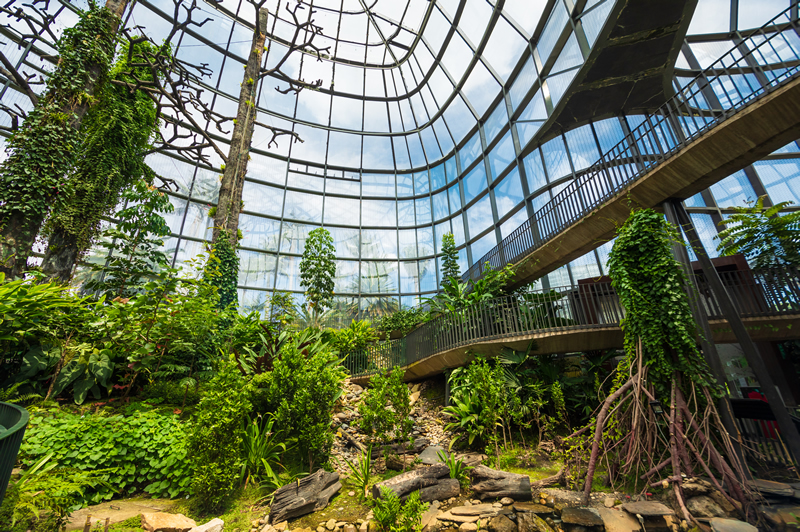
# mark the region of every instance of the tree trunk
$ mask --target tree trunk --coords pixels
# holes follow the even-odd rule
[[[342,488],[338,473],[329,473],[321,468],[313,474],[284,486],[274,492],[274,497],[269,516],[271,523],[275,524],[320,510],[326,507],[331,497]]]
[[[412,447],[405,443],[388,445],[378,448],[373,448],[371,457],[374,459],[378,458],[382,453],[402,455],[403,454],[418,454],[430,445],[430,440],[427,438],[421,437],[415,439]]]
[[[483,465],[479,465],[472,470],[471,473],[473,483],[472,488],[480,499],[509,497],[518,501],[527,501],[532,499],[532,494],[530,481],[530,477],[526,475],[511,473],[495,470]]]
[[[268,10],[261,8],[258,13],[258,20],[240,91],[239,103],[233,130],[227,162],[223,174],[214,222],[213,243],[217,242],[223,229],[231,240],[231,245],[235,248],[238,242],[237,238],[239,217],[242,207],[242,195],[244,180],[246,174],[256,115],[255,101],[260,70],[267,30]]]
[[[77,238],[62,227],[57,227],[53,231],[49,239],[47,249],[42,264],[42,271],[47,276],[47,280],[53,282],[68,283],[71,277],[73,269],[77,261],[79,253]]]
[[[444,501],[452,497],[458,497],[460,494],[460,485],[458,479],[447,478],[439,480],[435,485],[421,489],[420,492],[420,500],[423,502],[431,502],[435,500]]]
[[[15,208],[0,220],[0,271],[8,278],[19,277],[25,269],[27,261],[31,253],[33,245],[41,227],[48,214],[47,210],[38,210],[33,209],[24,211]],[[82,121],[94,99],[98,86],[98,81],[103,74],[103,65],[92,61],[86,66],[87,77],[82,90],[77,94],[84,94],[89,97],[74,98],[71,94],[49,94],[50,101],[60,101],[61,112],[70,118],[67,122],[69,128],[75,132],[80,130]],[[105,7],[121,19],[128,4],[128,0],[107,0]],[[42,191],[47,205],[53,205],[58,189]],[[117,21],[111,29],[113,35],[118,32],[119,24]],[[39,106],[46,100],[40,97]],[[47,172],[47,167],[43,167],[41,173]],[[24,151],[24,145],[17,148]],[[67,176],[55,176],[60,179]],[[26,128],[24,122],[21,128]]]
[[[392,478],[375,484],[372,489],[372,496],[377,499],[381,497],[381,488],[384,487],[391,489],[398,497],[402,498],[414,491],[433,486],[439,483],[441,478],[449,477],[449,468],[444,464],[436,464],[429,467],[417,469],[403,473]]]

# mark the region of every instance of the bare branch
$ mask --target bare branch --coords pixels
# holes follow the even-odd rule
[[[38,104],[38,97],[34,91],[30,88],[29,82],[33,75],[23,76],[7,57],[4,53],[0,52],[0,63],[2,63],[5,68],[0,70],[1,73],[10,79],[13,79],[14,81],[30,99],[33,105]]]

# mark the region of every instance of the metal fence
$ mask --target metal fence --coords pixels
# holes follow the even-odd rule
[[[532,291],[521,295],[505,296],[486,301],[457,312],[445,314],[423,324],[403,338],[373,345],[364,350],[346,353],[343,363],[352,376],[367,376],[395,367],[403,367],[425,358],[457,348],[497,339],[521,337],[537,333],[590,329],[618,326],[625,312],[611,284],[607,281],[580,284],[576,287],[561,287],[556,289]],[[721,279],[742,317],[775,316],[800,313],[800,272],[792,267],[765,271],[737,271],[720,273]],[[703,275],[697,275],[695,279],[697,287],[697,296],[711,319],[723,318],[718,302],[711,292]]]
[[[463,280],[480,278],[486,262],[495,269],[517,262],[617,195],[629,185],[694,140],[748,105],[797,77],[800,66],[800,27],[797,20],[791,18],[791,6],[735,46],[710,66],[693,78],[678,78],[676,92],[656,113],[644,116],[641,124],[513,232],[479,260],[462,276]]]

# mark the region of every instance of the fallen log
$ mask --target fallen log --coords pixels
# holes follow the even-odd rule
[[[445,477],[449,477],[449,468],[444,464],[436,464],[429,467],[422,467],[396,476],[392,478],[375,484],[372,489],[373,498],[381,498],[381,488],[384,487],[391,489],[398,497],[403,498],[415,490],[419,490],[433,486],[439,483],[440,479]]]
[[[448,478],[438,479],[437,484],[424,488],[420,490],[420,498],[422,502],[431,502],[436,500],[445,501],[452,497],[458,497],[460,493],[460,485],[457,479]],[[407,498],[408,494],[404,497]]]
[[[558,473],[554,475],[538,481],[531,483],[531,490],[537,490],[542,488],[560,484],[565,484],[566,480],[566,468],[562,468]]]
[[[422,437],[415,439],[412,445],[405,443],[386,445],[381,447],[373,448],[372,453],[372,459],[375,459],[383,453],[400,455],[405,454],[418,454],[430,445],[430,440],[427,438]]]
[[[481,500],[492,498],[496,498],[509,497],[517,501],[527,501],[532,499],[532,495],[530,479],[527,475],[518,474],[495,470],[483,465],[478,465],[470,471],[473,483],[472,488],[478,495]]]
[[[327,506],[331,497],[342,488],[338,473],[331,473],[320,469],[313,474],[282,487],[274,492],[274,500],[270,510],[270,522],[274,524],[321,510]]]

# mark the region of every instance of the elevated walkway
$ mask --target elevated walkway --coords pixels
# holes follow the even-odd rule
[[[478,279],[486,262],[496,269],[510,263],[518,267],[511,288],[527,284],[601,245],[613,237],[615,226],[627,220],[631,207],[657,207],[669,198],[687,198],[772,152],[800,136],[800,26],[787,9],[692,79],[677,80],[683,85],[656,113],[645,115],[642,123],[492,250],[479,260],[464,274],[463,279]]]
[[[348,353],[344,362],[355,382],[367,381],[373,374],[395,367],[404,367],[406,380],[414,380],[440,373],[446,369],[465,365],[476,351],[491,356],[505,349],[525,350],[533,339],[538,343],[538,353],[562,353],[619,348],[623,348],[623,336],[619,324],[625,313],[610,283],[599,282],[547,291],[536,291],[520,296],[507,296],[487,301],[459,312],[443,315],[422,325],[403,338],[372,346],[365,350]],[[794,269],[762,272],[742,271],[724,272],[720,274],[754,341],[800,339],[800,272]],[[732,343],[736,341],[733,332],[724,319],[718,303],[703,279],[699,277],[697,298],[708,314],[715,343]]]

